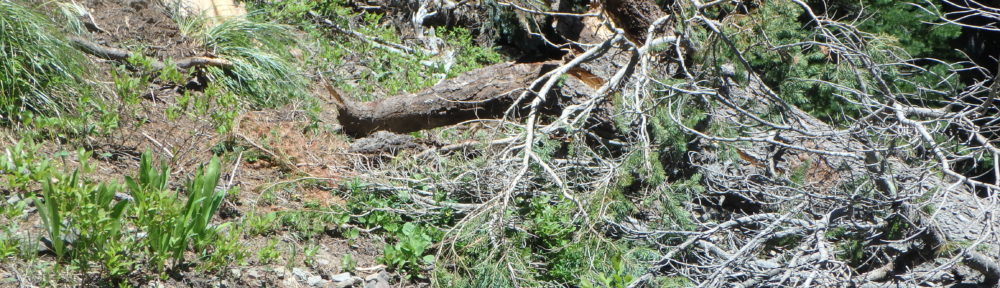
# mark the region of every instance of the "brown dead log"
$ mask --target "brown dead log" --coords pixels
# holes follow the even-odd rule
[[[604,0],[603,3],[605,11],[616,26],[624,31],[627,38],[634,43],[641,45],[645,43],[649,26],[658,19],[667,15],[654,0]]]
[[[110,47],[98,44],[86,39],[78,37],[70,37],[69,40],[73,46],[84,52],[103,59],[118,61],[127,61],[133,54],[131,51]],[[174,64],[177,68],[184,69],[199,66],[211,66],[223,68],[229,68],[233,66],[232,62],[221,58],[198,56],[194,56],[178,60]],[[160,70],[166,67],[164,63],[154,59],[151,65],[154,70]]]
[[[493,119],[500,118],[520,94],[530,87],[534,80],[553,67],[557,62],[541,62],[539,63],[502,63],[470,71],[420,92],[412,94],[396,96],[365,103],[358,103],[344,97],[328,86],[328,90],[338,103],[338,119],[343,127],[345,133],[354,136],[361,136],[382,130],[400,133],[404,133],[454,124],[473,119]]]

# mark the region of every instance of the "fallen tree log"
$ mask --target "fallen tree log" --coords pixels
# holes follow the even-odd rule
[[[602,2],[607,14],[616,25],[625,32],[627,38],[634,43],[640,45],[646,42],[647,34],[647,29],[658,19],[668,15],[654,1],[648,0],[606,0]]]
[[[362,136],[381,130],[399,133],[404,133],[454,124],[473,119],[490,119],[500,118],[522,93],[526,91],[536,79],[554,66],[558,62],[541,62],[539,63],[502,63],[470,71],[420,92],[412,94],[396,96],[365,103],[359,103],[342,96],[335,90],[328,86],[328,91],[337,102],[338,118],[346,134],[354,136]]]

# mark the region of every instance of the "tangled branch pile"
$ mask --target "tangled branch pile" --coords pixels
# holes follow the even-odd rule
[[[411,193],[416,214],[453,212],[463,215],[438,248],[438,261],[457,264],[437,269],[435,280],[443,286],[494,283],[518,286],[552,283],[638,287],[672,285],[755,287],[759,286],[940,285],[970,281],[992,286],[1000,279],[1000,239],[997,230],[998,129],[995,72],[932,45],[914,48],[910,39],[897,39],[862,19],[871,15],[849,12],[847,0],[827,5],[818,1],[676,1],[608,0],[586,6],[567,1],[545,6],[531,1],[487,2],[418,1],[412,24],[425,25],[431,17],[501,8],[509,17],[490,22],[493,27],[518,26],[526,37],[563,52],[562,61],[508,95],[506,114],[483,113],[481,140],[444,146],[396,164],[398,170],[375,169],[373,179],[410,179],[395,189]],[[998,16],[993,8],[931,2],[898,8],[940,25],[920,24],[909,33],[957,33],[956,23],[971,31],[997,28],[972,25],[961,19],[971,13]],[[382,113],[420,124],[427,115],[405,114],[407,105],[386,108],[385,104],[421,96],[408,95],[381,100]],[[495,111],[495,107],[463,103],[464,111]],[[384,122],[367,128],[395,130],[399,125]],[[344,108],[340,114],[355,117],[357,108]],[[435,120],[454,111],[436,109]],[[440,101],[449,101],[447,93],[432,94]]]
[[[55,9],[40,1],[1,1],[0,32],[0,128],[21,128],[0,141],[62,143],[82,149],[74,168],[60,155],[65,174],[35,154],[42,146],[16,144],[0,158],[5,181],[0,258],[21,260],[3,268],[14,279],[59,284],[86,279],[101,284],[142,285],[169,278],[228,278],[250,287],[305,282],[312,286],[398,283],[444,287],[787,287],[999,285],[1000,234],[997,230],[1000,186],[1000,85],[997,81],[1000,9],[973,1],[793,0],[487,0],[245,1],[252,14],[215,23],[196,14],[166,14],[169,1],[81,1],[90,6],[120,9],[93,17],[82,3],[61,3],[72,31],[58,31],[37,9]],[[99,159],[104,177],[82,177],[91,158]],[[121,186],[112,180],[131,164],[141,171]],[[159,43],[114,43],[136,35],[157,37]],[[188,173],[187,187],[168,186],[166,178]],[[279,240],[293,251],[276,270]],[[152,147],[175,167],[154,167]],[[196,169],[190,164],[210,157],[208,168]],[[339,266],[329,264],[332,253],[344,253]],[[366,268],[358,268],[350,253],[363,257]],[[266,268],[278,276],[253,277]]]

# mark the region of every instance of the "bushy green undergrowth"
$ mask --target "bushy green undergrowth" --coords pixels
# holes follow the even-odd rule
[[[464,28],[439,28],[436,35],[447,43],[437,55],[426,54],[418,44],[412,46],[417,53],[398,53],[352,35],[341,33],[309,16],[310,11],[316,13],[343,29],[352,29],[373,39],[398,44],[411,45],[403,42],[397,29],[379,13],[357,12],[348,7],[346,1],[316,1],[297,0],[276,2],[254,6],[259,12],[254,15],[253,19],[271,19],[296,27],[304,32],[304,57],[307,65],[317,71],[323,72],[323,76],[331,80],[335,86],[361,100],[371,100],[381,97],[416,91],[433,85],[442,79],[450,77],[487,65],[503,61],[502,56],[489,46],[476,43],[473,39],[474,32]],[[342,69],[344,64],[363,64],[350,69]],[[349,19],[360,19],[356,25]]]
[[[213,219],[227,191],[216,189],[220,175],[220,162],[217,158],[197,170],[181,191],[170,190],[169,169],[154,164],[150,153],[143,154],[139,171],[135,177],[125,177],[124,184],[116,181],[96,181],[89,176],[93,169],[89,161],[92,157],[91,152],[61,153],[61,163],[74,163],[73,168],[63,165],[57,165],[36,153],[37,145],[19,143],[0,156],[0,175],[11,193],[15,193],[23,199],[33,199],[44,228],[44,239],[5,238],[6,247],[17,247],[25,253],[18,253],[25,261],[37,257],[31,250],[43,244],[53,254],[57,263],[56,269],[99,274],[101,279],[110,283],[124,281],[138,269],[160,273],[194,264],[211,267],[224,267],[243,258],[246,251],[234,248],[238,243],[228,236],[235,233],[228,223],[216,224]],[[41,187],[41,197],[35,197],[32,192],[35,187]],[[4,207],[7,212],[16,212],[15,207]],[[191,252],[195,254],[194,258],[188,257]]]
[[[842,92],[845,88],[876,95],[885,93],[875,90],[869,82],[873,81],[871,72],[853,69],[841,61],[851,61],[834,49],[823,45],[814,45],[815,41],[833,41],[820,32],[799,4],[789,1],[776,1],[763,4],[748,17],[731,17],[737,25],[728,25],[724,32],[731,37],[755,72],[785,100],[832,124],[849,123],[851,117],[856,117],[864,107],[859,105],[860,95]],[[935,61],[924,61],[921,57],[932,57],[947,61],[959,61],[963,60],[952,49],[949,42],[960,34],[958,26],[937,26],[926,24],[934,21],[937,17],[905,2],[872,0],[853,1],[810,1],[817,13],[829,12],[833,18],[858,19],[857,26],[827,26],[831,33],[857,41],[855,53],[864,53],[874,63],[905,63],[915,66],[897,65],[884,65],[879,68],[888,71],[879,76],[891,86],[887,88],[907,101],[933,103],[960,89],[956,78],[942,78],[949,70],[958,68]],[[735,57],[727,47],[720,43],[704,55],[718,55],[736,64]],[[737,62],[737,75],[745,75],[745,68]],[[935,89],[917,89],[918,84]],[[732,8],[716,8],[724,11]]]

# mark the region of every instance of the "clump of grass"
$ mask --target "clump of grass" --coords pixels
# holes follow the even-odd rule
[[[249,103],[257,107],[271,107],[283,105],[290,99],[303,94],[306,82],[297,69],[287,59],[292,58],[286,50],[288,45],[294,42],[289,27],[279,24],[254,22],[241,19],[232,19],[206,29],[199,35],[205,46],[215,53],[231,61],[235,65],[230,69],[208,68],[216,81],[235,93],[248,97]]]
[[[80,17],[84,17],[89,16],[89,13],[85,7],[76,3],[71,3],[57,2],[56,4],[59,16],[61,16],[55,22],[64,21],[64,29],[66,29],[68,33],[79,34],[87,33],[87,31],[82,21],[80,21]]]
[[[61,99],[69,92],[75,89],[74,84],[78,84],[78,75],[85,75],[85,57],[70,45],[52,33],[53,27],[45,18],[20,5],[5,1],[0,1],[0,123],[18,122],[24,112],[30,112],[46,114],[57,114],[69,108],[74,102]]]

